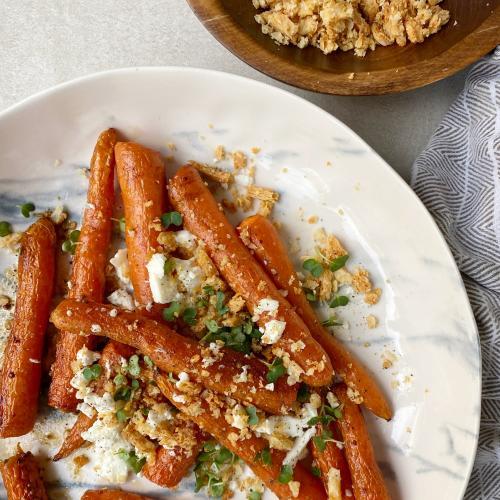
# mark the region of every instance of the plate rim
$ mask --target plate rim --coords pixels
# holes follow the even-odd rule
[[[76,88],[89,82],[110,77],[142,73],[167,74],[171,73],[204,74],[241,81],[268,91],[273,91],[290,99],[295,100],[313,108],[315,112],[319,112],[358,141],[372,154],[378,159],[383,167],[393,178],[410,199],[414,200],[418,209],[423,211],[433,230],[451,261],[451,266],[459,279],[461,291],[465,299],[468,315],[471,320],[478,354],[478,381],[477,403],[479,410],[476,415],[474,444],[465,475],[459,498],[463,497],[469,483],[478,448],[482,401],[482,357],[480,337],[478,328],[472,307],[459,269],[450,248],[436,222],[427,208],[411,187],[389,163],[380,155],[360,136],[337,117],[315,104],[302,97],[282,88],[244,76],[217,70],[186,66],[137,66],[135,67],[127,67],[95,72],[57,84],[33,94],[8,107],[0,112],[0,122],[19,111],[27,108],[32,104],[65,90]]]

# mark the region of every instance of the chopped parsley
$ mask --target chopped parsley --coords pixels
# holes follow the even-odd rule
[[[311,258],[306,260],[304,260],[302,268],[310,272],[313,277],[319,278],[323,273],[323,267],[320,262],[319,262],[315,259]]]
[[[21,213],[25,218],[29,218],[31,214],[35,209],[35,205],[31,202],[27,202],[20,206]]]
[[[336,271],[340,269],[345,266],[346,263],[349,258],[348,254],[341,256],[334,259],[330,264],[330,270],[332,271]]]
[[[12,227],[10,223],[6,221],[0,221],[0,237],[4,237],[12,233]]]
[[[278,479],[279,482],[283,484],[287,484],[288,483],[292,480],[293,476],[293,470],[292,466],[287,464],[282,466],[281,469]]]
[[[265,465],[269,465],[268,466],[272,465],[272,456],[269,447],[264,447],[261,451],[257,453],[255,457],[255,461],[260,462]]]
[[[259,423],[259,419],[257,415],[256,408],[253,406],[249,406],[245,408],[248,415],[248,424],[251,426],[256,425]]]
[[[163,317],[165,321],[170,322],[174,321],[174,319],[178,317],[181,307],[180,303],[175,301],[169,305],[169,307],[163,309]]]
[[[122,449],[117,452],[119,457],[126,462],[127,466],[137,474],[139,473],[146,462],[146,457],[138,458],[134,451],[129,452]]]
[[[175,211],[172,211],[161,215],[161,221],[164,227],[167,228],[171,225],[179,226],[182,225],[183,220],[182,216],[179,212]]]
[[[340,295],[336,297],[330,301],[329,306],[330,308],[334,308],[347,305],[349,301],[349,297]]]
[[[102,369],[100,365],[98,364],[94,364],[94,365],[87,367],[84,368],[82,372],[83,378],[87,381],[95,380],[100,376]]]
[[[270,365],[268,365],[268,372],[266,376],[266,380],[270,383],[274,383],[282,376],[286,373],[286,369],[283,364],[283,359],[276,357]]]

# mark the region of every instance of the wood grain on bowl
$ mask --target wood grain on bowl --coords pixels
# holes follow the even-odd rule
[[[483,56],[500,43],[500,0],[444,0],[442,6],[450,11],[451,19],[443,29],[420,44],[409,44],[404,47],[395,46],[379,47],[362,58],[355,56],[353,52],[337,52],[326,55],[314,47],[302,49],[292,46],[279,46],[268,36],[263,34],[260,27],[254,19],[256,11],[250,0],[187,0],[192,9],[206,28],[227,48],[238,57],[260,71],[281,81],[306,89],[325,93],[343,95],[369,95],[395,93],[420,87],[439,80],[456,72]]]

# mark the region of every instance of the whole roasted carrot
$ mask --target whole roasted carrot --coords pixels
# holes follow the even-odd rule
[[[103,369],[100,376],[97,381],[97,385],[95,391],[98,395],[102,396],[105,391],[106,378],[105,371],[113,367],[120,367],[123,358],[127,359],[134,354],[135,350],[128,346],[111,340],[103,349],[99,364]],[[95,417],[89,417],[80,411],[75,423],[72,428],[66,436],[58,452],[52,459],[56,461],[66,457],[83,445],[85,441],[80,435],[89,429],[95,421]]]
[[[216,201],[204,183],[196,169],[188,165],[181,168],[169,182],[169,194],[172,205],[183,215],[184,226],[206,244],[207,251],[231,288],[244,298],[249,310],[256,315],[259,304],[263,299],[271,299],[279,304],[278,310],[273,313],[257,313],[259,325],[264,329],[269,321],[275,319],[286,323],[285,329],[273,346],[280,348],[303,370],[302,380],[312,386],[325,386],[332,380],[333,372],[331,364],[324,350],[312,337],[307,327],[239,239],[235,230],[218,206]]]
[[[194,340],[180,335],[164,324],[142,316],[139,312],[117,311],[111,306],[88,301],[82,302],[70,299],[66,299],[59,304],[51,315],[51,320],[59,329],[73,333],[84,334],[91,332],[134,347],[144,355],[148,355],[161,370],[175,373],[186,372],[201,384],[218,392],[230,392],[235,399],[252,402],[258,407],[270,413],[279,414],[287,411],[296,399],[297,387],[288,385],[282,376],[275,384],[274,390],[265,389],[267,367],[256,358],[222,347],[216,354]],[[248,367],[248,377],[241,377],[244,365]],[[202,364],[204,357],[207,362]]]
[[[360,407],[349,399],[347,392],[347,388],[343,383],[334,388],[335,395],[343,406],[343,417],[337,421],[345,445],[345,453],[351,474],[355,498],[370,500],[386,500],[390,499],[382,474],[378,466],[363,416]]]
[[[322,451],[312,440],[309,444],[312,454],[319,468],[324,486],[329,494],[329,498],[333,500],[345,500],[352,499],[352,483],[349,468],[342,448],[340,442],[341,436],[336,422],[332,422],[328,427],[333,436],[339,443],[327,441]],[[323,425],[318,425],[317,435],[321,435],[323,431]],[[328,491],[332,488],[338,488],[334,491]],[[332,480],[331,475],[335,478]]]
[[[159,153],[132,142],[119,142],[115,148],[117,167],[117,173],[124,205],[126,230],[125,235],[131,278],[134,288],[134,298],[141,305],[154,304],[146,266],[158,245],[157,239],[161,229],[160,217],[165,210],[166,202],[164,166]]]
[[[41,377],[41,360],[53,291],[54,280],[56,234],[51,220],[44,216],[27,229],[21,240],[21,250],[18,263],[18,290],[13,322],[4,353],[4,359],[0,377],[0,437],[4,438],[23,435],[31,431],[36,420]]]
[[[87,490],[80,499],[82,500],[150,500],[148,497],[133,493],[120,490],[101,489],[99,490]]]
[[[47,500],[48,498],[46,491],[45,486],[41,477],[40,469],[33,455],[29,452],[24,453],[18,444],[18,453],[0,464],[0,470],[7,495],[8,500]]]
[[[183,394],[178,391],[166,376],[160,375],[157,379],[158,386],[163,393],[178,409],[182,411],[202,429],[213,436],[218,442],[234,453],[248,465],[252,470],[278,498],[289,500],[294,496],[288,484],[281,483],[278,479],[286,452],[274,449],[270,450],[271,460],[270,464],[264,463],[259,458],[259,453],[268,447],[268,442],[263,438],[259,438],[253,433],[241,440],[236,439],[240,431],[229,424],[225,419],[225,415],[228,408],[223,400],[218,400],[212,395],[202,398],[198,401],[202,411],[191,411],[188,404],[181,403],[179,396]],[[326,499],[325,491],[319,479],[315,477],[299,463],[294,468],[292,481],[298,481],[300,485],[298,496],[301,500],[315,500]],[[212,401],[219,411],[215,411],[208,401]]]
[[[379,417],[389,420],[393,415],[389,404],[373,375],[331,334],[327,332],[318,319],[303,291],[291,260],[275,226],[266,217],[255,215],[244,220],[238,228],[240,236],[245,244],[252,250],[262,266],[266,269],[278,288],[287,291],[287,300],[293,305],[308,327],[311,333],[329,355],[335,372],[351,387],[359,392],[366,407]]]
[[[117,140],[117,135],[115,129],[108,129],[101,133],[97,141],[91,161],[89,183],[86,206],[74,259],[68,296],[75,299],[86,298],[102,301],[105,283],[105,271],[112,228],[112,217],[114,197],[114,147]],[[70,384],[73,374],[72,365],[79,350],[84,346],[93,349],[94,338],[75,335],[61,335],[56,347],[56,357],[51,369],[52,378],[48,395],[48,404],[63,411],[75,411],[77,406],[76,391]]]

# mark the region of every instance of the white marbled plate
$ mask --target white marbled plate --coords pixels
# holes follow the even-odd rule
[[[394,499],[415,500],[456,500],[461,498],[470,473],[477,442],[480,407],[480,360],[476,327],[461,279],[450,253],[433,220],[412,191],[376,153],[342,123],[310,103],[281,90],[257,82],[227,74],[189,68],[148,68],[119,70],[87,77],[39,94],[0,114],[0,220],[11,220],[18,229],[27,225],[16,205],[32,200],[40,210],[62,202],[78,218],[85,199],[86,182],[79,169],[87,165],[99,131],[113,125],[130,138],[169,154],[167,143],[176,143],[174,154],[176,166],[189,159],[212,162],[215,145],[222,144],[229,150],[239,149],[249,153],[252,147],[262,148],[257,157],[257,184],[277,188],[283,195],[275,213],[288,237],[299,237],[304,253],[312,247],[311,233],[320,225],[337,234],[351,253],[350,267],[363,263],[370,271],[375,284],[383,289],[382,301],[370,309],[359,299],[340,312],[350,328],[338,328],[336,333],[369,366],[390,397],[395,410],[394,420],[389,424],[368,416],[376,451]],[[46,468],[53,495],[68,489],[67,497],[76,498],[84,483],[97,483],[90,465],[75,479],[70,461]],[[57,444],[45,438],[47,422],[38,423],[35,435],[21,439],[25,446],[49,457]],[[187,479],[178,491],[166,494],[171,498],[193,498],[192,481]],[[392,350],[399,358],[390,369],[382,370],[382,359]],[[381,320],[378,329],[366,329],[365,315],[374,314]],[[153,493],[150,485],[138,479],[126,487]],[[0,442],[0,455],[5,456],[12,448],[14,439]],[[315,214],[321,220],[315,225],[308,224],[307,219]],[[0,268],[13,261],[1,253]]]

